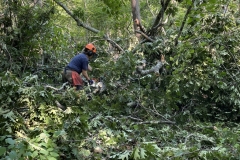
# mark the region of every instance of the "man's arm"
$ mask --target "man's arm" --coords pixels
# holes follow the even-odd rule
[[[82,70],[82,74],[89,82],[90,79],[88,75],[87,70]]]
[[[88,64],[88,71],[92,71],[92,67]]]

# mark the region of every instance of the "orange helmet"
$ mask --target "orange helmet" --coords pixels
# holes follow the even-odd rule
[[[85,48],[93,52],[94,53],[96,53],[96,47],[91,43],[90,43],[86,45]]]

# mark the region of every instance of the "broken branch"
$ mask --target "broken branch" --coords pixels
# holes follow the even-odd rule
[[[142,70],[142,67],[137,67],[137,72],[141,74],[141,75],[145,75],[150,73],[153,72],[157,74],[159,74],[159,70],[164,64],[164,63],[158,60],[156,65],[151,68],[147,70]]]
[[[144,122],[135,122],[131,124],[175,124],[175,122],[167,121],[146,121]]]

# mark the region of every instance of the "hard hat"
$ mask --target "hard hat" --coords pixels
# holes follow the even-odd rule
[[[91,43],[90,43],[86,45],[85,48],[93,52],[94,53],[96,53],[96,47]]]

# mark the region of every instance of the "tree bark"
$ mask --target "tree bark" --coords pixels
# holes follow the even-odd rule
[[[156,65],[149,69],[148,70],[144,70],[140,67],[137,68],[137,72],[141,74],[141,75],[145,75],[150,73],[153,72],[157,74],[159,74],[159,70],[164,64],[164,62],[158,61]]]
[[[133,23],[134,30],[135,34],[139,41],[140,41],[141,38],[141,34],[137,32],[135,32],[141,30],[140,28],[141,24],[140,9],[139,4],[139,0],[131,0],[132,15]]]
[[[166,2],[163,0],[161,0],[161,3],[162,7],[155,20],[153,25],[149,31],[148,30],[148,35],[151,36],[155,36],[157,32],[157,28],[161,27],[161,25],[163,22],[165,10],[166,10],[169,4],[169,2],[172,0],[166,0]]]

